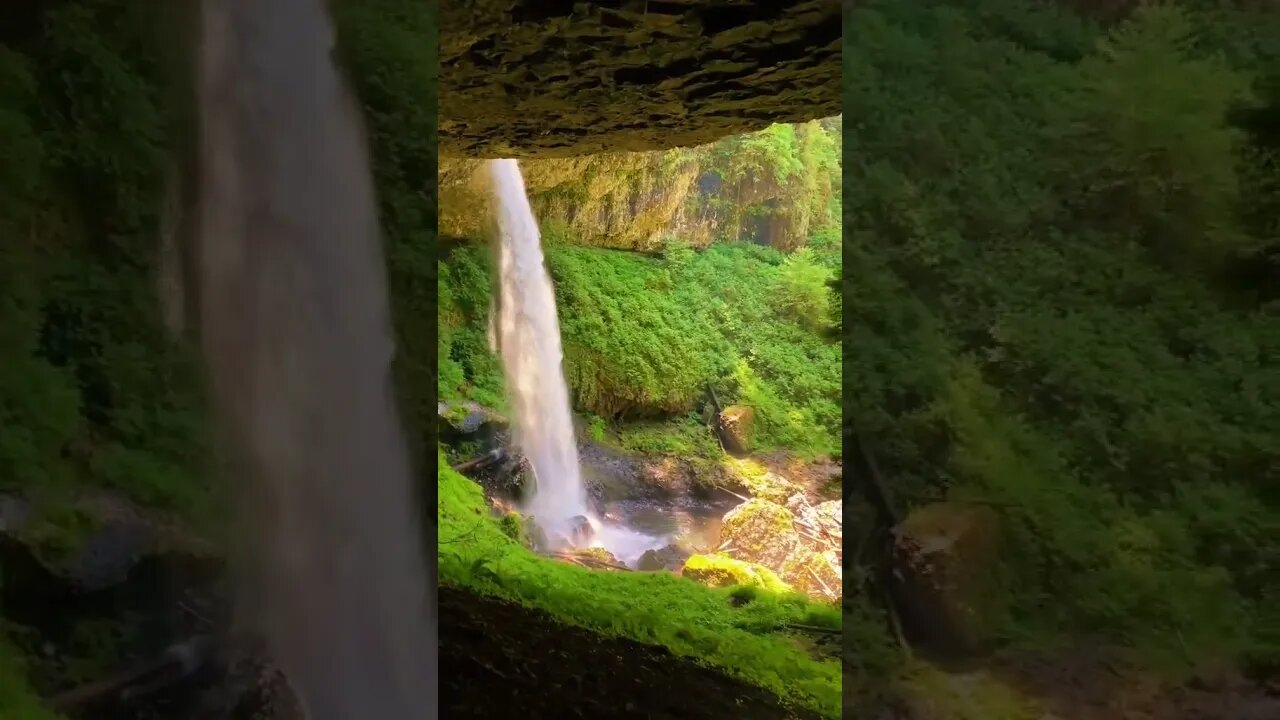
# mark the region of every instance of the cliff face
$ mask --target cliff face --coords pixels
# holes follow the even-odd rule
[[[440,2],[440,94],[439,136],[441,155],[468,157],[555,157],[697,145],[780,122],[796,122],[840,113],[841,41],[840,4],[835,0],[756,2],[752,0],[619,0],[591,3],[558,0],[484,0]]]
[[[795,125],[776,125],[760,132],[726,138],[706,146],[656,151],[587,155],[564,158],[537,158],[520,161],[533,210],[551,239],[593,246],[646,251],[661,250],[673,236],[698,247],[718,239],[755,242],[787,251],[804,245],[813,232],[832,226],[831,201],[839,191],[839,117]],[[485,237],[489,201],[477,159],[444,158],[439,165],[440,233],[456,239]]]

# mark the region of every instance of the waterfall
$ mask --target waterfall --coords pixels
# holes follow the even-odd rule
[[[531,208],[517,161],[507,159],[489,161],[499,239],[500,304],[498,313],[497,334],[514,422],[515,441],[528,460],[534,476],[534,486],[525,499],[525,512],[535,518],[550,537],[571,538],[573,517],[590,517],[573,430],[568,389],[563,375],[561,338],[551,280],[545,268],[538,227]]]
[[[528,460],[534,475],[534,487],[526,495],[523,508],[543,529],[554,546],[587,544],[607,549],[625,563],[633,564],[645,550],[662,547],[670,538],[652,536],[600,521],[591,507],[582,477],[571,414],[569,393],[562,369],[563,354],[554,291],[545,265],[538,228],[516,159],[489,160],[488,169],[495,200],[493,204],[499,237],[499,299],[497,317],[497,346],[501,355],[514,424],[515,442]],[[589,540],[580,533],[577,518],[585,518],[591,527]]]
[[[210,374],[212,397],[240,502],[236,554],[240,620],[265,634],[272,657],[292,684],[309,720],[418,720],[437,717],[435,611],[428,578],[434,578],[434,553],[425,553],[406,441],[395,407],[391,373],[393,338],[371,170],[359,108],[333,65],[333,31],[324,0],[205,0],[201,5],[196,81],[199,152],[193,271],[198,294],[197,323]]]

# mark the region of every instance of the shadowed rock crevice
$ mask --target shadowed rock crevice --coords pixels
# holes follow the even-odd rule
[[[639,151],[700,144],[779,122],[796,122],[840,113],[840,5],[834,0],[762,3],[725,0],[702,2],[535,2],[531,0],[498,0],[472,3],[441,3],[440,147],[442,155],[473,157],[560,157],[609,151]]]

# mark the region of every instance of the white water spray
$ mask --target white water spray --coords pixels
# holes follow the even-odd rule
[[[499,236],[500,301],[498,313],[497,338],[513,413],[515,440],[532,467],[536,485],[524,500],[524,511],[538,522],[552,542],[565,542],[573,537],[573,518],[586,517],[594,529],[593,545],[606,548],[624,562],[633,563],[645,550],[662,546],[667,539],[644,535],[598,521],[590,506],[583,482],[573,428],[568,389],[562,370],[563,351],[552,284],[545,267],[538,228],[516,159],[503,159],[488,162]]]
[[[423,720],[437,717],[434,551],[425,555],[406,440],[392,395],[393,334],[373,183],[359,107],[333,63],[334,35],[325,0],[205,0],[200,6],[201,41],[196,49],[199,157],[193,264],[199,290],[198,321],[231,474],[239,492],[237,554],[241,620],[266,635],[271,656],[296,691],[307,720]]]
[[[554,293],[545,267],[539,232],[516,160],[504,159],[488,163],[496,199],[495,206],[499,235],[500,298],[498,337],[515,423],[516,442],[528,459],[535,477],[535,488],[526,499],[526,509],[548,532],[569,537],[571,517],[588,515],[587,497],[581,478],[579,460],[572,429],[568,391],[561,368],[562,350]]]

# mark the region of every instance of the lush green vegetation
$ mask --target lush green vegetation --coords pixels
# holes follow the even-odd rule
[[[479,486],[449,469],[443,458],[439,462],[439,574],[442,582],[505,597],[548,611],[568,623],[667,647],[677,654],[693,657],[777,692],[780,697],[833,718],[840,716],[841,688],[840,665],[836,660],[816,661],[784,634],[785,625],[795,623],[835,628],[841,624],[839,612],[829,605],[815,604],[798,595],[777,595],[754,588],[712,589],[668,573],[614,573],[585,570],[533,554],[504,531],[504,522],[492,517]]]
[[[695,415],[710,383],[725,404],[739,402],[756,407],[761,449],[787,449],[799,454],[839,454],[839,347],[820,331],[831,324],[835,296],[829,286],[838,267],[824,266],[808,248],[789,255],[758,245],[716,244],[699,253],[673,243],[663,259],[615,251],[565,245],[549,247],[546,259],[555,284],[564,346],[566,374],[577,408],[613,422],[665,416],[688,419],[665,424],[667,432],[654,433],[654,423],[623,427],[622,442],[636,450],[680,452],[714,448],[714,440]],[[491,286],[482,247],[458,248],[440,270],[441,346],[440,397],[465,396],[496,401],[501,392],[500,369],[484,338]]]
[[[216,486],[208,476],[209,438],[197,356],[190,341],[166,329],[166,319],[182,315],[183,308],[162,306],[158,284],[172,268],[164,265],[176,251],[160,249],[183,201],[178,171],[191,128],[185,76],[192,47],[179,3],[81,0],[24,3],[0,10],[0,314],[0,491],[39,500],[40,523],[28,529],[35,547],[52,562],[73,549],[87,534],[85,519],[65,502],[98,489],[122,494],[142,507],[163,511],[197,532],[217,532],[222,515]],[[435,50],[433,4],[362,0],[340,3],[343,49],[359,83],[373,133],[384,226],[393,243],[392,268],[405,385],[415,412],[434,394],[434,357],[429,349],[434,313]],[[24,686],[19,651],[0,638],[0,716],[22,720],[47,716]],[[434,408],[422,426],[422,436],[434,432]],[[120,658],[103,658],[101,673],[119,664]],[[68,671],[67,682],[87,680]]]
[[[565,370],[577,410],[590,416],[598,438],[612,437],[629,450],[707,456],[720,452],[698,413],[711,385],[724,403],[752,404],[758,417],[760,449],[785,449],[801,455],[839,454],[838,349],[829,332],[840,316],[834,289],[841,265],[838,249],[839,118],[793,126],[777,126],[703,147],[659,153],[532,161],[523,164],[543,230],[548,267],[555,284],[565,352]],[[439,266],[439,394],[442,399],[468,398],[497,407],[503,405],[501,371],[485,337],[493,289],[489,258],[479,246],[456,247]],[[608,227],[616,218],[598,207],[646,208],[657,204],[663,211],[641,211],[657,252],[645,255],[604,249],[617,244]]]
[[[26,670],[21,654],[8,644],[9,643],[0,635],[0,716],[17,720],[56,720],[57,716],[49,711],[40,699],[29,688],[25,678]]]
[[[184,309],[162,306],[156,287],[174,256],[160,241],[183,203],[180,167],[192,127],[185,73],[190,46],[180,18],[146,3],[82,0],[4,10],[0,58],[0,129],[5,137],[0,172],[0,334],[6,357],[0,365],[0,490],[50,498],[36,544],[55,561],[89,533],[82,515],[56,501],[93,487],[118,491],[144,507],[165,509],[187,525],[217,527],[216,486],[207,480],[208,438],[198,363],[188,339],[164,327]],[[341,54],[364,104],[372,142],[398,334],[397,369],[415,436],[429,449],[436,426],[432,401],[437,387],[501,407],[502,390],[497,363],[485,345],[483,319],[491,287],[479,251],[467,247],[443,264],[436,260],[434,186],[436,180],[434,7],[400,0],[362,0],[335,4]],[[449,535],[481,508],[477,488],[447,471],[441,478],[442,578],[544,607],[568,621],[655,642],[723,667],[832,716],[837,711],[839,682],[835,664],[814,662],[777,632],[787,621],[838,627],[830,608],[738,589],[713,591],[671,577],[598,575],[536,559],[485,518],[474,536]],[[835,432],[834,348],[803,325],[822,326],[822,310],[806,315],[803,304],[823,294],[838,260],[829,240],[818,255],[788,260],[773,250],[736,248],[700,255],[676,242],[662,260],[609,255],[616,277],[592,275],[571,247],[553,255],[565,273],[579,272],[582,290],[612,282],[669,285],[678,277],[728,288],[727,269],[752,282],[748,301],[774,288],[795,298],[775,315],[730,310],[737,334],[711,327],[714,318],[675,312],[669,321],[715,337],[715,353],[704,353],[679,340],[707,377],[684,374],[682,395],[621,382],[632,358],[588,368],[620,386],[593,390],[626,398],[622,414],[674,413],[681,420],[649,433],[650,441],[683,450],[685,441],[705,447],[709,435],[691,419],[700,383],[718,382],[745,400],[772,403],[765,437],[808,451],[831,451]],[[829,128],[784,130],[799,140],[754,160],[784,190],[788,181],[819,182],[809,169],[822,166],[821,202],[804,210],[802,235],[830,229],[836,141]],[[45,717],[22,681],[20,652],[0,644],[0,714],[21,718]],[[629,191],[661,187],[678,163],[673,155],[627,179]],[[564,207],[592,213],[595,194],[560,185]],[[627,347],[622,336],[594,336],[584,327],[582,349]],[[730,348],[747,333],[759,334],[764,351],[745,353]],[[825,364],[827,378],[801,366],[808,357]],[[603,438],[608,411],[601,404],[594,429]],[[637,428],[624,441],[644,446],[647,431]],[[663,323],[631,329],[661,337]],[[791,162],[792,171],[777,176],[770,163]],[[631,597],[651,598],[648,607],[630,607]],[[449,330],[432,340],[437,316]],[[117,658],[107,657],[95,671],[113,666]],[[795,345],[789,354],[770,346]],[[620,194],[608,206],[625,207]],[[686,294],[690,306],[705,298]],[[441,295],[432,291],[441,272]]]
[[[724,454],[701,412],[711,385],[722,403],[754,406],[756,448],[804,456],[839,455],[839,356],[832,329],[840,314],[834,291],[841,264],[838,248],[838,121],[773,128],[703,148],[658,153],[522,162],[542,228],[547,266],[554,283],[564,349],[564,370],[576,410],[586,416],[585,431],[592,438],[633,452],[681,457],[712,472]],[[690,561],[724,583],[740,575],[741,585],[716,589],[667,573],[602,573],[562,564],[526,551],[514,516],[492,518],[479,486],[443,467],[440,473],[440,575],[443,581],[513,598],[578,625],[663,645],[771,689],[784,698],[833,717],[840,713],[841,674],[837,661],[817,659],[778,631],[788,623],[839,627],[836,608],[769,592],[784,584],[770,571],[712,557]],[[496,280],[486,236],[475,229],[472,242],[454,246],[439,264],[439,397],[446,402],[473,400],[500,410],[505,405],[502,370],[487,336]],[[449,199],[441,209],[453,234],[468,227],[449,202],[475,212],[476,200]],[[709,176],[721,190],[706,194],[696,191]],[[444,168],[443,178],[466,173]],[[616,246],[651,250],[642,255]]]
[[[1086,632],[1132,650],[1142,664],[1176,673],[1208,658],[1226,658],[1258,669],[1280,663],[1280,461],[1280,324],[1275,133],[1280,67],[1280,12],[1212,2],[1141,6],[1123,21],[1085,19],[1063,6],[1017,0],[861,4],[845,16],[846,110],[854,120],[844,146],[846,428],[871,438],[901,508],[943,497],[975,498],[1000,508],[1007,532],[1003,573],[1009,591],[999,624],[1004,647],[1043,650]]]
[[[0,380],[0,489],[74,493],[88,486],[116,489],[146,505],[167,507],[193,520],[208,504],[208,485],[202,481],[205,436],[201,395],[191,352],[164,331],[155,282],[168,141],[176,129],[158,60],[163,50],[150,32],[155,22],[144,4],[102,0],[50,6],[26,32],[0,46],[0,125],[5,139],[0,177],[0,341],[4,351]]]

